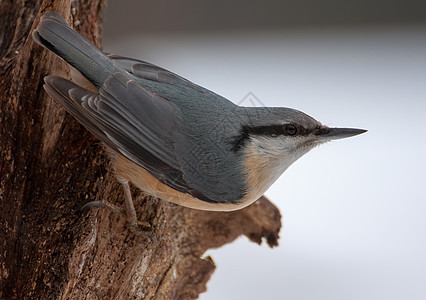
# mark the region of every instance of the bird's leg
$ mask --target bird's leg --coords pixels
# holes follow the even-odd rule
[[[127,221],[129,222],[131,232],[135,234],[135,235],[147,237],[154,241],[156,244],[156,238],[155,236],[140,229],[139,226],[148,229],[152,226],[148,222],[138,221],[135,208],[133,202],[128,180],[120,176],[116,176],[118,182],[122,184],[124,190],[126,213],[123,212],[120,208],[113,204],[108,202],[100,201],[93,201],[86,204],[81,208],[84,209],[96,206],[96,207],[107,208],[114,212],[119,214],[124,217],[127,217]]]
[[[133,202],[129,184],[127,179],[125,179],[122,177],[116,176],[117,180],[122,184],[124,190],[125,198],[125,203],[127,215],[127,221],[129,222],[130,228],[133,233],[137,235],[146,235],[146,233],[142,231],[138,228],[140,224],[140,226],[147,228],[151,227],[149,223],[145,222],[139,222],[137,219],[136,211]]]

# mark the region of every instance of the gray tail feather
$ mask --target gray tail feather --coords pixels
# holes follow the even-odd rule
[[[32,35],[35,42],[53,52],[75,68],[84,76],[96,86],[99,88],[110,74],[120,71],[106,55],[94,45],[70,27],[58,13],[54,12],[47,12],[42,17],[39,25]]]

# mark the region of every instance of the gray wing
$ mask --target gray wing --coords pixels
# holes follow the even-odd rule
[[[200,172],[195,172],[194,167],[203,167],[190,159],[191,166],[186,158],[189,153],[175,150],[176,148],[190,150],[195,148],[190,136],[192,127],[186,123],[179,109],[171,102],[145,89],[139,84],[122,73],[118,72],[110,76],[104,83],[98,93],[84,89],[65,79],[54,76],[48,76],[45,80],[45,89],[90,131],[98,138],[113,149],[147,170],[160,181],[181,192],[187,193],[207,202],[229,202],[230,197],[222,183],[227,181],[226,174],[218,174],[211,176],[206,172],[200,174],[204,177],[199,179]],[[208,159],[208,148],[203,147],[202,152],[198,158]],[[182,134],[179,130],[188,128],[187,135]],[[177,157],[177,153],[182,157]]]
[[[245,169],[241,162],[240,154],[232,150],[235,140],[239,137],[244,115],[238,110],[239,106],[233,105],[230,101],[167,70],[147,62],[115,55],[108,55],[116,66],[125,70],[136,77],[142,85],[174,103],[179,107],[186,122],[180,124],[179,129],[174,131],[174,150],[181,167],[185,181],[191,188],[191,193],[195,195],[203,190],[204,198],[216,199],[228,203],[244,197],[245,189]]]
[[[157,82],[161,83],[165,83],[175,85],[180,85],[191,86],[192,88],[199,87],[188,80],[174,73],[150,63],[144,61],[131,58],[124,57],[112,54],[106,54],[112,60],[114,65],[125,70],[131,74],[138,78]]]
[[[87,128],[91,132],[108,146],[144,168],[164,183],[179,191],[188,193],[189,188],[183,179],[179,164],[174,154],[171,133],[174,129],[174,118],[178,115],[175,108],[167,101],[146,91],[136,83],[121,73],[115,73],[106,80],[98,93],[93,92],[80,87],[68,80],[55,76],[49,76],[45,78],[45,89],[50,94]]]

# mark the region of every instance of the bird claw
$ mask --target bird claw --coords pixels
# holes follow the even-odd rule
[[[128,220],[130,231],[137,236],[147,238],[153,241],[154,245],[157,244],[157,238],[152,234],[146,231],[152,228],[150,222],[136,220],[136,223],[128,219],[128,216],[117,206],[108,202],[98,201],[92,201],[85,204],[80,210],[84,210],[93,207],[105,208],[109,209],[114,212],[117,213]],[[140,229],[141,226],[144,229]]]
[[[156,245],[158,241],[155,235],[143,230],[139,229],[139,228],[138,224],[129,224],[130,230],[131,232],[137,236],[138,236],[149,239],[150,240],[153,242],[154,246]]]
[[[120,208],[113,204],[107,202],[97,201],[92,201],[87,203],[79,210],[84,210],[90,208],[90,207],[94,207],[107,208],[114,212],[119,214],[122,216],[126,216],[126,215]]]
[[[149,222],[143,221],[139,221],[138,219],[137,224],[137,225],[146,229],[148,229],[152,228],[151,224]]]

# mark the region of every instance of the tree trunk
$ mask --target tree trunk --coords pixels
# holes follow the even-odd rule
[[[139,219],[150,222],[158,243],[136,236],[129,231],[124,218],[106,209],[80,210],[86,202],[104,199],[123,207],[123,193],[110,170],[107,158],[100,143],[43,91],[43,77],[52,74],[69,77],[69,68],[65,63],[32,41],[31,34],[44,11],[56,10],[80,32],[90,40],[100,46],[102,13],[105,4],[104,0],[44,0],[2,0],[0,4],[0,190],[0,299],[192,299],[205,290],[205,285],[215,267],[211,257],[201,258],[207,249],[219,247],[243,234],[258,244],[264,236],[270,246],[276,246],[280,227],[280,213],[265,197],[242,211],[226,213],[196,211],[153,198],[136,189],[132,189]]]

